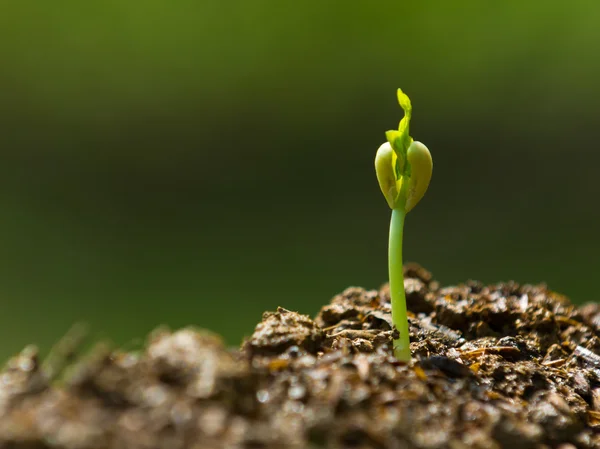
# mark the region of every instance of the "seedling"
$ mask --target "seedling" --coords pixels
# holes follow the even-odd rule
[[[400,122],[398,130],[386,131],[387,141],[379,147],[375,160],[376,173],[381,190],[392,212],[389,236],[389,283],[392,313],[392,323],[400,335],[393,343],[394,354],[398,360],[409,362],[411,358],[409,333],[402,261],[402,244],[405,215],[416,206],[424,195],[430,182],[433,164],[430,152],[424,144],[413,140],[409,134],[409,125],[412,113],[411,101],[407,95],[398,89],[397,94],[399,103],[404,112],[404,116]]]

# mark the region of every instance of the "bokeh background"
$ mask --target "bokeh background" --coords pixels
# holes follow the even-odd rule
[[[544,282],[578,302],[598,300],[599,203],[600,73],[600,2],[375,1],[116,0],[58,1],[6,0],[0,6],[0,360],[32,342],[46,350],[76,321],[87,321],[98,338],[109,338],[118,344],[135,345],[159,323],[175,327],[193,324],[222,333],[231,345],[250,333],[263,312],[279,305],[310,314],[348,285],[375,288],[386,280],[386,252],[389,211],[374,177],[373,158],[386,130],[395,128],[402,115],[394,93],[400,86],[413,98],[412,136],[428,145],[434,157],[434,174],[427,197],[407,218],[404,259],[426,265],[443,284],[467,280]]]

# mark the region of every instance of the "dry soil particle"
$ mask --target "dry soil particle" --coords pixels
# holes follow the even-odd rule
[[[545,449],[600,448],[600,306],[593,304],[579,308],[545,287],[510,283],[487,286],[474,282],[442,289],[421,266],[405,267],[413,361],[409,364],[400,363],[390,354],[392,335],[388,286],[370,291],[354,287],[346,290],[321,309],[315,319],[282,308],[264,314],[253,335],[237,350],[226,349],[217,336],[191,329],[153,332],[143,350],[137,353],[110,350],[101,345],[81,360],[69,363],[59,382],[57,363],[40,364],[35,350],[29,347],[10,361],[0,375],[0,448],[140,449],[219,448],[478,448]],[[67,339],[61,346],[70,358],[76,345]]]

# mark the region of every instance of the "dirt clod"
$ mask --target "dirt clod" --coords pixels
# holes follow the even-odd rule
[[[600,448],[600,307],[594,304],[579,308],[545,286],[519,285],[513,282],[487,286],[472,280],[460,286],[440,288],[429,272],[416,265],[407,265],[405,271],[413,361],[409,364],[398,362],[390,353],[393,334],[388,286],[373,290],[351,287],[335,297],[313,318],[281,308],[267,313],[240,349],[227,349],[216,335],[188,328],[173,332],[164,329],[153,332],[140,352],[115,351],[102,344],[78,360],[74,344],[62,344],[65,361],[40,362],[35,348],[29,347],[8,362],[0,375],[0,448],[135,449],[306,448],[541,449]]]

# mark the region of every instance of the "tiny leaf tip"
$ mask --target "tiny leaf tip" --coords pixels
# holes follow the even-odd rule
[[[397,96],[399,104],[404,111],[406,117],[407,116],[410,120],[410,118],[412,114],[412,106],[411,101],[407,94],[405,94],[399,87],[397,90]]]

